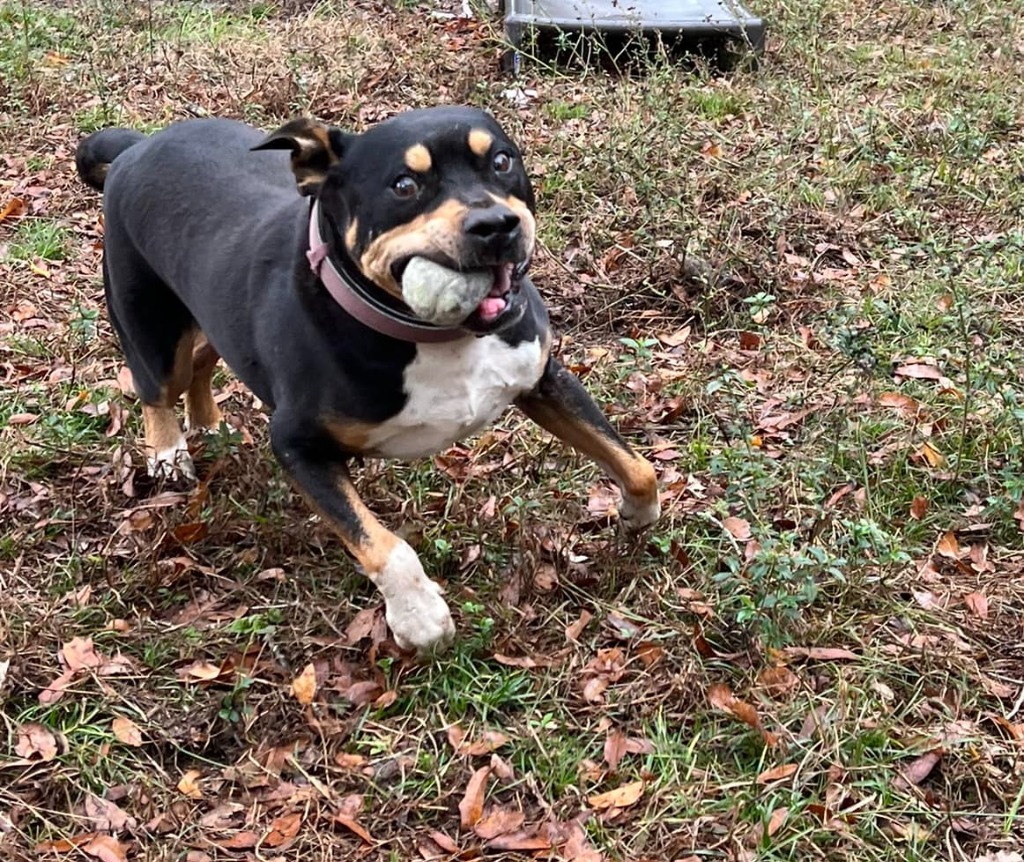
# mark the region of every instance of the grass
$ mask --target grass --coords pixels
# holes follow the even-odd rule
[[[0,18],[0,207],[17,196],[28,212],[0,219],[0,517],[0,668],[6,754],[0,761],[0,856],[36,859],[38,844],[98,831],[88,794],[114,802],[138,822],[117,832],[130,860],[221,859],[213,844],[251,831],[264,840],[281,817],[300,814],[299,831],[259,857],[353,858],[361,841],[332,819],[347,798],[360,795],[371,860],[413,859],[439,829],[470,854],[483,841],[460,827],[458,806],[471,775],[492,757],[456,752],[448,733],[503,733],[487,803],[566,830],[595,795],[643,781],[639,800],[585,820],[586,843],[610,860],[974,859],[1022,847],[1020,737],[1024,397],[1020,383],[1022,200],[1020,4],[900,5],[766,0],[755,10],[770,22],[769,50],[758,68],[724,74],[656,55],[629,69],[577,62],[586,48],[566,40],[562,67],[528,59],[520,84],[534,94],[519,108],[508,100],[498,30],[429,20],[415,4],[140,4],[93,0],[75,6],[5,0]],[[303,111],[355,130],[404,108],[445,101],[485,105],[523,144],[540,199],[537,280],[549,302],[563,358],[660,470],[666,517],[638,544],[619,539],[603,509],[599,473],[511,412],[495,429],[429,463],[363,465],[358,482],[367,503],[416,547],[429,573],[443,581],[461,633],[453,653],[435,664],[410,664],[381,641],[380,600],[268,457],[265,417],[227,371],[215,380],[235,430],[196,444],[200,490],[155,486],[142,472],[137,409],[117,383],[122,361],[101,302],[99,200],[73,177],[73,149],[80,135],[112,122],[150,130],[191,115],[227,115],[270,126]],[[107,665],[81,672],[55,703],[39,695],[65,669],[57,653],[75,637],[89,637]],[[15,747],[33,721],[55,735],[54,757],[25,764]],[[321,687],[309,707],[295,700],[291,682],[311,663]],[[634,741],[613,769],[604,756],[617,732]],[[114,718],[131,718],[143,736],[138,746],[115,733]],[[200,798],[178,785],[198,769]],[[214,680],[189,676],[199,666],[217,668]],[[359,618],[372,633],[348,637]]]

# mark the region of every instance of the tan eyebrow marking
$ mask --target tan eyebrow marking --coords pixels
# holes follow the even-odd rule
[[[432,159],[429,150],[422,144],[415,144],[406,150],[404,158],[406,166],[411,170],[420,173],[425,173],[430,170],[432,163]]]
[[[488,132],[482,129],[474,129],[470,131],[468,138],[468,144],[471,151],[477,156],[482,157],[486,155],[490,149],[493,143],[493,136]]]

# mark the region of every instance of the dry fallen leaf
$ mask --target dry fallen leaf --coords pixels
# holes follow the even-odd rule
[[[752,705],[735,697],[727,685],[719,683],[709,687],[707,694],[708,699],[711,705],[726,712],[752,727],[760,729],[760,720],[756,708]]]
[[[635,645],[635,652],[637,656],[641,661],[645,668],[650,668],[658,662],[665,656],[665,652],[664,648],[654,643],[647,641],[643,641]]]
[[[745,541],[751,538],[751,528],[749,522],[741,518],[730,516],[723,519],[722,525],[736,540]]]
[[[921,363],[909,363],[895,368],[894,374],[898,376],[917,379],[932,380],[939,380],[942,376],[940,369],[933,365],[929,365]]]
[[[15,197],[9,200],[0,210],[0,222],[11,217],[15,217],[22,214],[26,208],[26,203],[24,199]]]
[[[38,696],[38,700],[41,705],[47,706],[57,702],[63,695],[68,686],[73,682],[77,674],[76,670],[67,670],[54,680],[48,684],[47,688],[43,689]]]
[[[789,812],[788,808],[783,807],[775,810],[770,817],[766,830],[766,834],[770,837],[774,836],[775,834],[787,820]]]
[[[894,787],[901,790],[907,790],[912,786],[918,785],[925,780],[939,762],[943,754],[943,750],[939,748],[923,754],[901,768],[893,783]]]
[[[31,722],[22,725],[18,728],[15,752],[21,758],[43,762],[53,761],[58,753],[58,746],[56,736],[42,724]]]
[[[496,731],[485,731],[479,739],[467,745],[460,746],[458,753],[473,756],[477,756],[491,753],[505,745],[508,741],[508,737],[503,733]]]
[[[514,769],[510,764],[495,753],[491,755],[490,764],[493,773],[496,778],[502,781],[509,781],[513,779],[514,775]]]
[[[940,555],[952,559],[959,559],[960,555],[960,547],[957,539],[955,535],[952,531],[947,531],[942,536],[936,546],[936,552]]]
[[[921,496],[915,496],[911,502],[910,511],[910,517],[916,520],[921,520],[927,512],[928,506],[928,500]]]
[[[610,730],[605,742],[603,754],[605,760],[608,765],[610,771],[615,772],[621,759],[626,753],[626,746],[627,738],[626,734],[616,728]]]
[[[428,833],[430,839],[442,850],[448,853],[455,854],[459,853],[458,845],[445,833],[437,830],[433,830]]]
[[[230,850],[241,850],[250,849],[256,846],[260,840],[260,836],[254,832],[247,830],[242,830],[226,838],[215,840],[215,842],[219,847]]]
[[[579,637],[583,630],[593,618],[593,615],[588,611],[584,609],[577,620],[570,625],[565,630],[566,638],[572,642],[578,642]]]
[[[100,860],[100,862],[126,862],[126,853],[124,848],[117,839],[106,835],[97,835],[81,847],[82,851],[86,854]]]
[[[513,851],[524,852],[550,849],[552,845],[551,840],[537,828],[533,827],[502,835],[488,841],[487,846],[488,850],[505,851]]]
[[[357,754],[342,752],[335,756],[335,763],[343,769],[356,769],[365,765],[367,761],[364,756]]]
[[[180,677],[189,682],[211,682],[219,679],[223,676],[229,675],[225,667],[205,661],[198,660],[186,667],[180,668],[177,672]]]
[[[487,781],[491,771],[490,766],[485,766],[475,771],[469,781],[463,799],[459,802],[460,822],[463,829],[471,829],[482,819],[484,798],[486,791]]]
[[[526,816],[523,812],[499,807],[494,807],[488,811],[482,819],[474,825],[473,830],[481,839],[490,840],[502,835],[518,831],[523,825]]]
[[[583,696],[585,700],[591,703],[601,702],[604,691],[609,687],[609,679],[604,676],[591,677],[584,685],[583,690]]]
[[[135,747],[141,746],[143,742],[141,729],[131,720],[125,717],[117,716],[112,723],[112,730],[115,738],[124,744]]]
[[[926,462],[931,467],[935,469],[942,469],[948,467],[948,461],[944,455],[935,445],[928,441],[924,441],[915,454]]]
[[[203,794],[199,784],[201,777],[201,771],[192,769],[186,772],[179,781],[177,787],[178,791],[187,797],[198,800],[203,798]]]
[[[369,637],[373,630],[376,623],[379,612],[379,608],[374,607],[361,610],[354,616],[346,629],[346,642],[350,645],[354,645],[364,638]]]
[[[969,610],[976,616],[982,619],[987,619],[989,614],[989,606],[987,597],[982,592],[973,592],[964,596],[964,601]]]
[[[556,829],[560,832],[564,830],[568,832],[566,839],[559,849],[564,859],[574,862],[606,862],[606,857],[592,846],[579,818],[564,824],[551,824],[549,828]]]
[[[133,828],[137,825],[135,819],[122,809],[114,802],[89,793],[84,802],[85,813],[97,831],[103,833],[114,833]]]
[[[895,392],[888,392],[881,395],[877,402],[882,406],[894,408],[897,412],[909,418],[917,417],[922,411],[921,404],[911,397],[901,393]]]
[[[103,664],[104,660],[95,650],[91,638],[84,638],[76,637],[62,645],[61,654],[69,670],[78,670],[98,667]]]
[[[604,793],[591,796],[587,798],[588,804],[593,808],[599,810],[614,808],[624,808],[633,805],[642,797],[645,787],[644,781],[640,780],[620,786],[613,790]]]
[[[780,665],[773,667],[766,668],[758,675],[758,682],[770,696],[778,698],[784,696],[799,685],[799,678],[786,665]]]
[[[312,703],[316,693],[317,687],[316,671],[313,664],[309,663],[293,681],[291,688],[293,694],[300,704],[307,706]]]
[[[368,845],[374,844],[372,837],[366,828],[356,821],[355,815],[341,812],[334,815],[333,820],[350,831],[357,836]]]
[[[782,650],[787,656],[807,658],[814,660],[832,661],[841,660],[859,660],[859,656],[848,649],[840,648],[818,647],[786,647]]]
[[[302,816],[300,812],[293,812],[279,817],[272,821],[270,828],[263,838],[261,843],[270,847],[279,847],[290,841],[298,834],[302,823]]]
[[[781,765],[763,772],[757,776],[756,781],[757,785],[765,785],[770,783],[788,778],[794,774],[798,768],[798,764],[791,763]]]

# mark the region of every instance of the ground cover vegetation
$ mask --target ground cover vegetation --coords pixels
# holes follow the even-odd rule
[[[1022,294],[1024,6],[1017,2],[894,3],[760,0],[771,34],[762,63],[727,73],[655,53],[626,69],[623,57],[572,63],[581,46],[564,39],[562,65],[527,60],[517,80],[501,68],[502,32],[483,7],[472,20],[435,17],[428,2],[232,3],[2,0],[0,11],[0,549],[0,854],[5,859],[302,859],[809,860],[1020,860],[1024,740]],[[355,130],[407,108],[448,102],[484,105],[522,142],[538,192],[541,248],[533,270],[557,325],[560,354],[659,469],[666,515],[640,542],[616,537],[613,493],[597,472],[511,411],[494,429],[423,464],[366,463],[358,473],[363,497],[413,544],[445,587],[461,630],[454,652],[438,663],[409,662],[388,643],[379,597],[286,482],[268,453],[265,418],[226,369],[215,380],[232,431],[195,444],[201,482],[193,489],[153,484],[141,466],[139,418],[101,300],[99,199],[74,177],[73,150],[82,134],[113,123],[151,130],[186,116],[229,115],[269,128],[300,112]]]

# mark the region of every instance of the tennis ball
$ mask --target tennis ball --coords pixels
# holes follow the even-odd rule
[[[428,322],[444,326],[451,326],[462,322],[477,308],[493,286],[494,278],[490,271],[461,272],[449,269],[423,257],[411,258],[402,276],[402,295],[404,300],[417,316]]]

